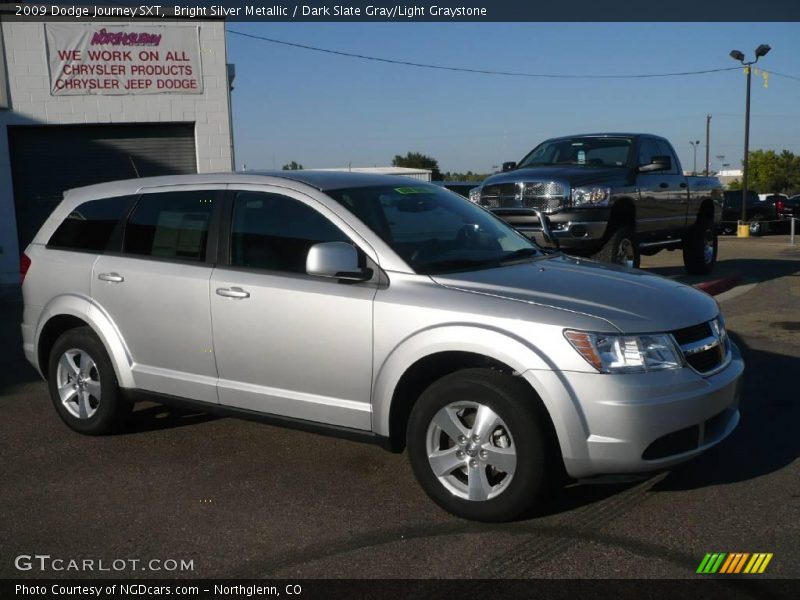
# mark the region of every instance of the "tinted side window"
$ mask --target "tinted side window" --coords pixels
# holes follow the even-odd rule
[[[670,145],[664,141],[661,140],[657,140],[657,144],[660,156],[666,156],[670,157],[671,163],[671,169],[667,172],[672,173],[678,173],[678,163],[675,155]]]
[[[130,210],[136,198],[135,196],[123,196],[112,198],[89,201],[80,205],[69,214],[56,230],[48,242],[48,247],[60,248],[101,253],[107,249],[115,229],[120,221],[124,219]]]
[[[651,163],[654,156],[658,156],[660,154],[660,150],[654,140],[649,138],[646,138],[640,141],[638,163],[640,165],[646,165]]]
[[[143,195],[130,217],[125,230],[124,253],[148,256],[159,258],[204,261],[209,225],[215,202],[217,192],[213,190],[155,193]]]
[[[311,246],[317,243],[338,241],[350,242],[349,238],[336,226],[314,209],[296,200],[282,195],[259,192],[243,192],[236,192],[233,212],[230,248],[232,266],[255,268],[305,274],[306,257]]]

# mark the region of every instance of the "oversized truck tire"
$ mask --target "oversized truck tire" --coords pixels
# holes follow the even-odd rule
[[[634,228],[629,226],[618,226],[607,239],[602,248],[594,255],[594,259],[603,262],[618,264],[634,268],[639,268],[640,264],[640,253],[636,237]]]
[[[684,240],[683,253],[684,264],[688,274],[707,275],[713,271],[716,261],[718,249],[718,243],[717,228],[711,220],[701,220],[690,227]]]

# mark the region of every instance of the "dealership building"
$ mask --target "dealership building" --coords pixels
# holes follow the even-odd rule
[[[105,181],[170,174],[231,171],[234,163],[230,101],[234,68],[227,62],[224,20],[138,20],[119,22],[11,22],[4,18],[0,22],[0,284],[19,282],[19,255],[61,198],[64,190]]]

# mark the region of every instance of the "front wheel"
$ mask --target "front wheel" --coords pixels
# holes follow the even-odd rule
[[[131,411],[132,405],[121,396],[111,361],[102,343],[88,326],[66,331],[57,339],[51,351],[48,366],[48,385],[52,402],[61,419],[73,430],[89,435],[102,435],[117,431]]]
[[[640,253],[636,237],[634,228],[627,226],[619,226],[609,237],[601,249],[595,254],[594,258],[599,261],[618,264],[632,268],[639,268],[640,264]]]
[[[410,462],[416,477],[427,494],[444,509],[460,517],[487,522],[507,521],[518,517],[530,508],[550,481],[548,470],[553,464],[543,415],[526,383],[520,379],[488,369],[466,369],[443,377],[425,390],[412,410],[407,431],[407,444]]]
[[[716,227],[712,221],[700,221],[691,226],[684,241],[683,252],[684,265],[689,274],[706,275],[712,272],[716,262],[718,250],[718,239]]]

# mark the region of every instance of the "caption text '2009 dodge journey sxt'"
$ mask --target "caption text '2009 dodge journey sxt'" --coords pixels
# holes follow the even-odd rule
[[[419,483],[436,502],[456,515],[486,521],[512,519],[531,507],[545,487],[564,474],[576,479],[654,471],[688,459],[724,439],[737,426],[739,385],[744,366],[714,299],[690,287],[640,271],[573,258],[541,249],[484,209],[441,187],[396,177],[301,171],[266,174],[223,174],[165,177],[103,184],[69,191],[22,258],[24,309],[22,329],[26,356],[46,378],[56,411],[73,430],[88,434],[104,434],[118,427],[137,398],[188,404],[209,411],[374,441],[397,451],[406,448]]]

